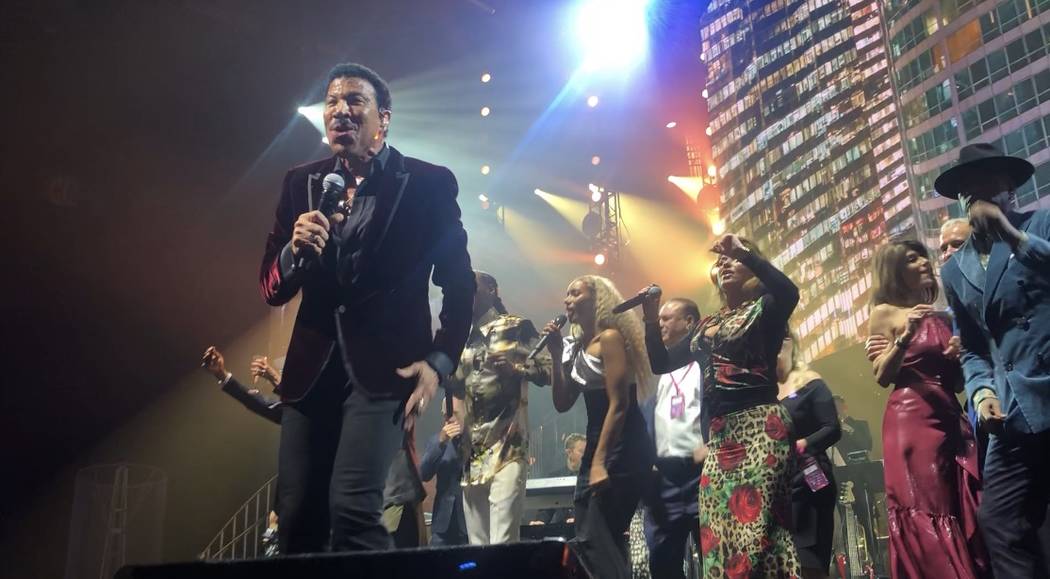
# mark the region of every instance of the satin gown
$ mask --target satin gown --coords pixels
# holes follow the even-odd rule
[[[891,575],[894,579],[935,577],[968,579],[990,577],[989,560],[976,523],[980,489],[977,450],[973,433],[956,397],[954,388],[963,382],[960,363],[943,355],[952,333],[949,321],[944,316],[930,316],[923,319],[906,351],[902,365],[885,411],[883,427],[883,445]]]

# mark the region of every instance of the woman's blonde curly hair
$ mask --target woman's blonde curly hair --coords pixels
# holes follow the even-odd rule
[[[651,395],[653,390],[652,378],[645,346],[643,324],[636,310],[632,310],[619,314],[613,314],[613,308],[625,300],[611,280],[601,276],[584,275],[573,281],[581,281],[591,289],[595,296],[595,334],[607,329],[617,329],[625,340],[629,374],[633,376],[636,387],[636,396],[638,401],[643,401]],[[583,329],[577,324],[573,324],[570,330],[572,336],[578,339],[583,335]]]

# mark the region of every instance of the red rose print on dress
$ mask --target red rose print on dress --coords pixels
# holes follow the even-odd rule
[[[719,416],[712,419],[710,423],[710,430],[714,433],[721,432],[725,425],[725,417]]]
[[[719,468],[724,471],[732,470],[739,466],[746,458],[747,450],[742,444],[734,441],[727,441],[716,453],[717,461]]]
[[[720,540],[709,527],[705,525],[700,528],[700,545],[703,556],[707,556],[710,551],[718,547],[720,543]]]
[[[775,467],[779,462],[777,458],[773,453],[768,453],[765,461],[765,465],[770,468]]]
[[[771,413],[767,417],[765,427],[766,434],[771,438],[775,440],[783,440],[787,438],[789,433],[787,427],[779,416]]]
[[[702,475],[700,479],[699,484],[701,488],[705,488],[709,486],[710,482],[710,477],[707,475]]]
[[[742,485],[733,490],[728,502],[728,507],[730,511],[741,524],[747,524],[756,520],[761,513],[763,502],[762,496],[754,486],[750,485]]]
[[[747,554],[743,553],[737,553],[730,558],[727,562],[724,570],[727,578],[732,579],[746,579],[750,576],[751,566],[750,560]]]

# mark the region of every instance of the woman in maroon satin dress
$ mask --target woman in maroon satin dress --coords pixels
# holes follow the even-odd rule
[[[883,387],[894,385],[884,414],[883,447],[889,532],[890,569],[892,578],[990,578],[988,557],[978,530],[976,514],[981,492],[975,438],[955,395],[963,386],[957,339],[953,339],[951,323],[946,313],[932,309],[938,288],[926,248],[917,241],[901,241],[884,245],[875,256],[875,287],[873,291],[869,334],[884,336],[891,344],[873,362],[876,378]]]

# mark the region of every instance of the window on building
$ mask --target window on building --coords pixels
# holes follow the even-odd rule
[[[1032,77],[1015,84],[1012,90],[1019,115],[1034,107],[1037,103],[1036,93],[1034,83]]]
[[[1002,93],[994,96],[996,113],[997,117],[989,127],[1004,122],[1013,118],[1018,114],[1014,99],[1013,90]]]
[[[1009,72],[1007,64],[1007,57],[1004,51],[998,50],[989,53],[985,60],[987,62],[988,76],[991,83],[996,82],[1008,76]]]
[[[952,62],[959,62],[964,58],[982,45],[982,37],[980,24],[978,20],[973,20],[968,23],[952,34],[947,39],[949,57]]]

